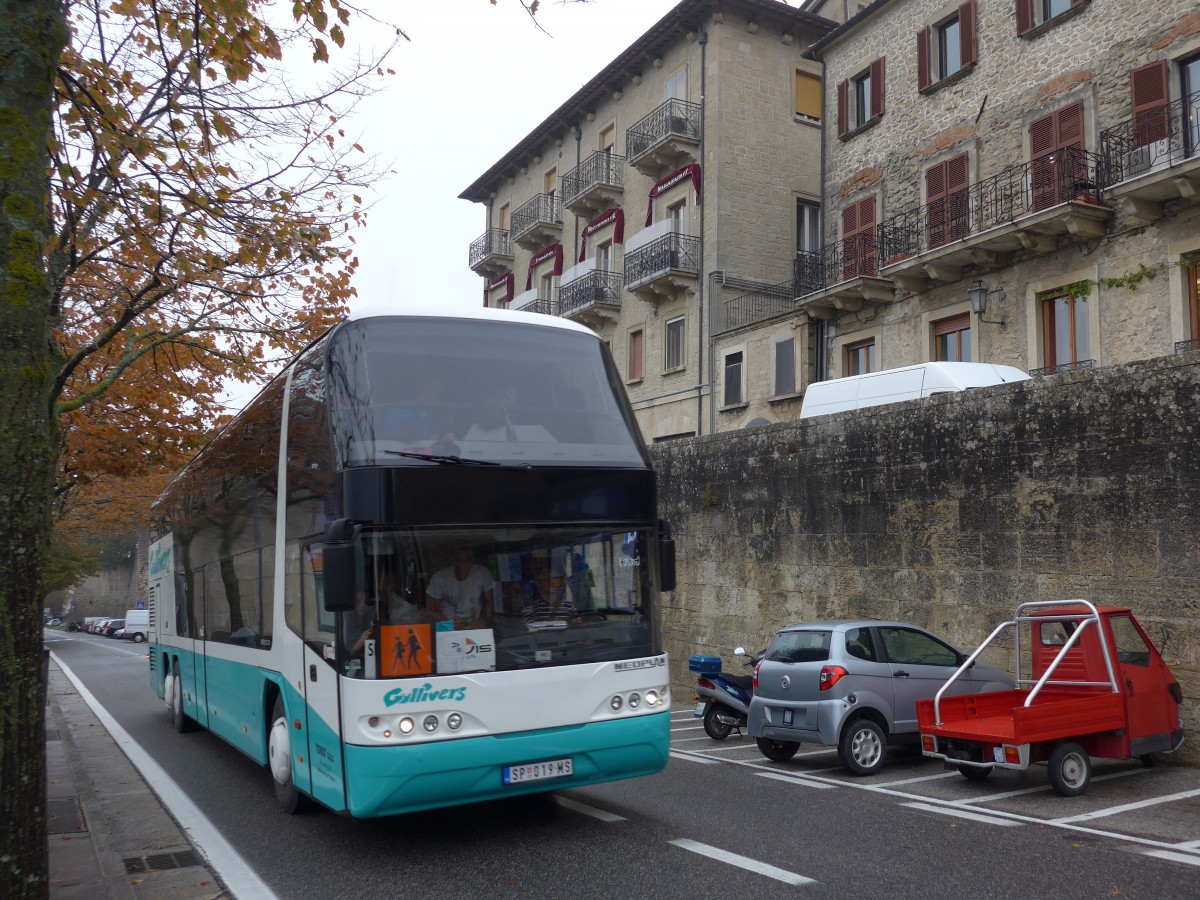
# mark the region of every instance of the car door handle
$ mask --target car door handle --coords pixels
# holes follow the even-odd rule
[[[909,672],[900,670],[902,671],[896,671],[893,673],[894,677],[902,677],[906,678],[911,676]]]

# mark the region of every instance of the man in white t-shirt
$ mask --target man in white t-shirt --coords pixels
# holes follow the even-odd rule
[[[436,572],[431,579],[427,591],[427,602],[429,610],[442,619],[454,619],[455,629],[486,628],[489,615],[489,599],[494,587],[494,582],[488,569],[474,562],[474,553],[469,547],[457,547],[452,554],[453,565]]]

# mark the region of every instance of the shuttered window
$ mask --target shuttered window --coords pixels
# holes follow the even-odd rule
[[[644,375],[644,331],[639,329],[630,333],[628,352],[628,380],[637,381],[642,379]]]
[[[1188,295],[1190,332],[1189,336],[1191,341],[1200,341],[1200,254],[1184,260],[1184,273],[1186,281],[1185,288]]]
[[[867,69],[852,78],[839,82],[837,90],[838,114],[838,135],[843,138],[850,132],[869,124],[884,114],[886,95],[886,67],[885,58],[879,58],[871,63]]]
[[[965,153],[926,169],[926,189],[928,244],[930,249],[964,237],[969,233],[969,157]]]
[[[970,313],[960,315],[938,321],[933,324],[935,357],[936,361],[971,362],[971,342]]]
[[[795,74],[795,115],[807,121],[820,122],[822,109],[822,87],[820,78],[807,72],[797,70]]]
[[[1051,294],[1042,296],[1043,336],[1043,352],[1046,368],[1067,367],[1074,368],[1078,363],[1090,359],[1090,333],[1087,297],[1074,297],[1063,294]]]
[[[1073,9],[1083,6],[1091,0],[1016,0],[1016,18],[1018,34],[1023,36],[1045,23],[1049,22]]]
[[[847,279],[866,276],[874,276],[876,272],[876,198],[872,196],[863,199],[845,208],[842,215],[843,251],[843,277]]]
[[[1167,105],[1169,101],[1169,68],[1166,60],[1161,60],[1133,70],[1130,74],[1132,101],[1134,147],[1139,147],[1167,137],[1169,130]]]
[[[1067,201],[1073,194],[1077,185],[1086,178],[1086,169],[1080,152],[1083,148],[1083,104],[1076,103],[1055,112],[1032,123],[1030,127],[1031,187],[1034,212]]]
[[[952,17],[920,30],[917,35],[918,88],[922,91],[972,65],[978,61],[977,20],[976,0],[970,0],[960,6]]]

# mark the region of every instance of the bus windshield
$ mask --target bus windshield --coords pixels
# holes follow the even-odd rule
[[[597,336],[560,330],[548,341],[546,327],[531,324],[414,317],[410,318],[369,318],[346,323],[331,336],[328,359],[330,420],[337,468],[373,465],[483,464],[646,466],[636,424],[617,375]]]
[[[650,604],[652,554],[648,531],[600,532],[584,527],[427,530],[375,528],[362,532],[357,549],[359,586],[354,611],[338,614],[337,666],[350,677],[399,678],[478,671],[510,670],[647,657],[661,652]]]

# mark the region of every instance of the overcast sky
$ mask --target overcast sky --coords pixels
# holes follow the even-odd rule
[[[358,117],[365,149],[393,162],[393,172],[378,187],[368,227],[357,235],[360,264],[356,282],[359,297],[352,307],[384,300],[434,302],[460,306],[481,305],[483,280],[468,268],[468,245],[485,231],[485,206],[457,198],[469,185],[674,6],[679,0],[593,0],[587,3],[542,2],[536,18],[546,32],[538,30],[517,0],[441,0],[421,3],[370,0],[371,9],[403,29],[411,40],[398,46],[389,63],[397,73],[386,90],[363,107]]]

